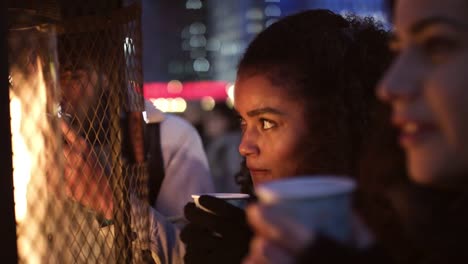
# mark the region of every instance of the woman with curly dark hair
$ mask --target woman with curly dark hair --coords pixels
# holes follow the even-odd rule
[[[255,184],[287,175],[326,173],[356,175],[356,167],[362,142],[368,132],[368,124],[373,113],[372,108],[376,102],[373,92],[373,88],[388,62],[390,57],[385,45],[387,35],[383,30],[379,30],[370,19],[364,20],[353,17],[346,19],[325,10],[313,10],[285,18],[264,31],[251,43],[239,65],[235,94],[235,107],[241,116],[244,135],[239,151],[246,159]],[[254,128],[264,132],[271,140],[265,141],[267,147],[271,147],[272,152],[260,154],[270,154],[272,159],[269,163],[278,167],[264,167],[260,160],[256,163],[251,143],[257,139],[251,140],[251,132]],[[283,155],[274,144],[284,144],[286,140],[294,140],[295,149]],[[291,136],[285,134],[269,135],[279,130],[283,133],[281,126],[286,126]]]
[[[352,16],[345,18],[326,10],[310,10],[281,19],[263,31],[251,42],[239,64],[235,89],[235,107],[240,116],[243,135],[239,150],[244,159],[247,171],[255,185],[268,181],[297,175],[334,174],[357,176],[363,143],[370,134],[370,122],[378,112],[374,111],[378,104],[373,89],[391,57],[386,47],[387,33],[369,18],[363,19]],[[243,211],[212,197],[202,196],[199,202],[217,214],[206,213],[189,203],[184,210],[189,223],[182,233],[182,239],[186,244],[187,253],[185,257],[186,263],[239,263],[247,253],[251,232],[246,223]]]

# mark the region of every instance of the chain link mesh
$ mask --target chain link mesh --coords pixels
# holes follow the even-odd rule
[[[12,115],[12,124],[20,120],[17,131],[12,130],[13,138],[19,134],[26,153],[20,155],[21,144],[14,145],[15,195],[19,185],[15,178],[27,178],[24,192],[27,214],[20,222],[17,215],[18,245],[21,263],[146,263],[149,249],[149,223],[147,206],[147,170],[144,160],[142,117],[143,104],[141,59],[140,6],[137,2],[123,8],[118,0],[62,2],[44,1],[27,1],[21,8],[25,11],[29,7],[36,10],[35,15],[45,15],[54,19],[61,18],[57,26],[57,43],[51,35],[52,31],[33,27],[34,35],[24,31],[22,35],[11,48],[27,56],[13,56],[14,52],[10,52],[10,60],[16,61],[15,65],[24,65],[19,69],[10,68],[11,75],[10,104]],[[26,173],[20,167],[26,163],[36,165]],[[40,39],[45,33],[48,38],[45,42]],[[49,44],[41,50],[39,43]],[[13,113],[29,117],[24,120]],[[20,198],[15,196],[15,204],[19,204]],[[58,10],[60,14],[50,15]],[[36,89],[42,84],[44,89]]]

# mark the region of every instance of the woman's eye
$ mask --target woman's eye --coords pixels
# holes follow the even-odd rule
[[[273,122],[269,120],[263,119],[260,120],[262,124],[262,129],[267,130],[272,128],[276,126],[277,125]]]
[[[455,51],[457,45],[455,41],[449,38],[445,37],[432,37],[423,42],[422,47],[425,53],[434,63],[442,63],[446,59],[447,59],[449,55]]]

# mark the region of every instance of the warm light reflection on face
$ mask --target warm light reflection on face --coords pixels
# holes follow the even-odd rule
[[[294,100],[289,99],[286,88],[273,86],[270,81],[263,76],[257,75],[245,79],[241,79],[236,82],[235,91],[235,100],[234,105],[241,117],[241,124],[243,131],[242,141],[239,147],[239,151],[245,158],[254,183],[256,185],[260,183],[276,179],[297,175],[300,165],[299,158],[301,154],[300,147],[306,134],[306,128],[302,104]]]

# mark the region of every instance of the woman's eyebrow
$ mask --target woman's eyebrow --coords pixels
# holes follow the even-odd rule
[[[277,109],[269,107],[263,107],[265,108],[260,108],[252,110],[247,112],[247,115],[251,117],[256,116],[267,113],[270,114],[280,115],[284,115],[285,114]]]
[[[413,34],[419,34],[428,28],[435,25],[446,25],[454,28],[458,30],[466,30],[468,29],[468,25],[462,22],[455,19],[450,18],[441,16],[433,16],[420,20],[413,24],[410,28],[410,32]]]

